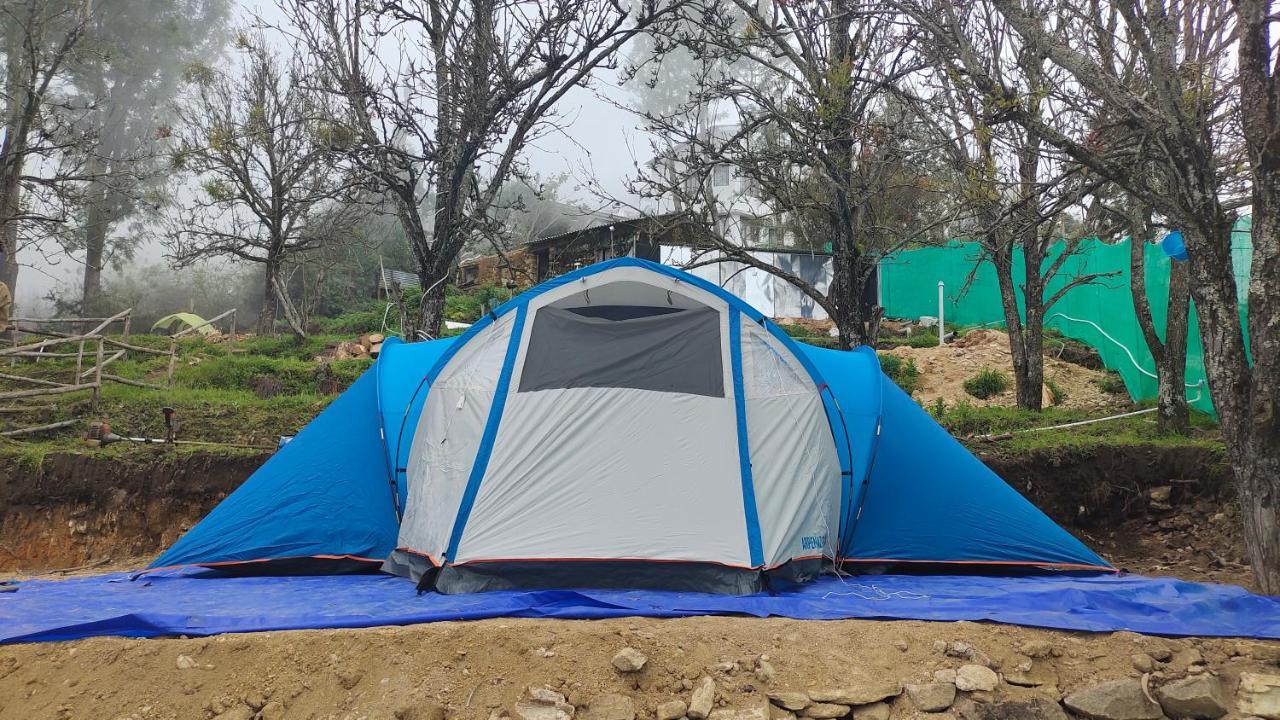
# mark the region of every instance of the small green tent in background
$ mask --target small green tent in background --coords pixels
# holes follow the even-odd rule
[[[216,330],[201,317],[192,313],[180,312],[165,316],[155,322],[151,328],[152,332],[161,332],[172,335],[196,326],[196,332],[206,336],[215,334]]]

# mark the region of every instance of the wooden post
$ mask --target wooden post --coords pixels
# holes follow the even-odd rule
[[[95,413],[98,411],[102,388],[102,370],[104,354],[104,345],[101,335],[97,339],[96,362],[97,360],[93,393],[93,399],[92,408]]]
[[[230,316],[230,333],[228,343],[228,350],[230,351],[234,350],[235,345],[236,323],[236,310],[233,309]]]
[[[76,368],[76,378],[75,383],[80,381],[83,369],[82,364],[83,364],[84,346],[85,342],[82,338],[79,342],[78,348]]]
[[[125,316],[123,323],[123,339],[125,342],[129,342],[131,323],[131,313]]]
[[[167,372],[166,387],[172,387],[176,361],[176,354],[177,342],[175,337],[171,336],[170,342],[169,359]]]

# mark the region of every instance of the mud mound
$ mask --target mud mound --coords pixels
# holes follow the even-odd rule
[[[920,372],[920,383],[913,396],[927,406],[941,400],[951,407],[962,402],[977,406],[1012,406],[1016,404],[1014,390],[1010,389],[985,399],[978,399],[965,392],[963,383],[987,368],[1004,372],[1012,378],[1012,363],[1007,334],[997,330],[979,329],[970,332],[949,345],[921,348],[899,347],[881,352],[914,361]],[[1095,411],[1106,411],[1127,408],[1130,404],[1127,396],[1106,393],[1099,388],[1099,381],[1105,376],[1105,372],[1050,357],[1045,357],[1045,378],[1058,386],[1066,395],[1059,407]],[[1046,407],[1053,403],[1046,383],[1044,401]]]

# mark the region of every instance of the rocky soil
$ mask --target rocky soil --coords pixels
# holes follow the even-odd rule
[[[904,720],[918,718],[932,720],[1157,720],[1161,718],[1280,717],[1280,643],[1221,639],[1165,639],[1125,633],[1094,635],[972,623],[849,621],[821,622],[743,618],[690,618],[589,621],[493,620],[357,630],[304,631],[157,640],[102,638],[65,643],[0,647],[0,718],[209,719],[356,718],[516,720]]]
[[[963,383],[985,369],[999,370],[1012,377],[1012,363],[1007,334],[997,330],[981,329],[972,331],[946,346],[917,348],[900,346],[882,352],[915,362],[920,372],[920,384],[913,396],[928,408],[940,399],[950,407],[962,402],[977,406],[1012,406],[1016,404],[1013,388],[985,399],[978,399],[965,392]],[[1055,383],[1066,395],[1059,407],[1097,411],[1127,408],[1130,404],[1128,396],[1105,393],[1098,384],[1106,372],[1053,357],[1051,343],[1047,343],[1044,373],[1046,380]],[[1053,403],[1046,386],[1044,401],[1046,408]]]

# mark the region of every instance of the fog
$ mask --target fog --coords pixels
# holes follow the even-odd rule
[[[531,142],[524,155],[531,170],[539,177],[566,176],[566,180],[557,186],[560,197],[596,210],[627,215],[626,207],[636,204],[627,191],[627,177],[652,157],[648,139],[638,126],[637,117],[624,108],[634,100],[634,94],[620,84],[628,47],[614,66],[597,69],[589,87],[574,87],[557,107],[557,129]],[[84,252],[66,252],[52,241],[39,248],[24,248],[16,301],[19,314],[44,315],[53,311],[46,297],[52,292],[67,296],[77,296],[84,269]],[[116,235],[134,233],[137,239],[127,256],[115,257],[103,272],[107,283],[132,269],[152,268],[165,263],[165,249],[158,238],[161,229],[153,218],[131,217],[128,228],[117,228]],[[282,53],[290,51],[290,42],[270,28],[287,25],[287,18],[271,0],[248,0],[237,4],[232,0],[230,13],[210,34],[231,33],[239,27],[264,25],[266,36]],[[224,59],[236,50],[223,49]],[[613,204],[610,199],[623,199],[622,205]],[[147,101],[161,93],[152,92]]]

